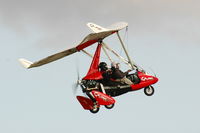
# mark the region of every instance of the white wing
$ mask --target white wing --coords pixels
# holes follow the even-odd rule
[[[128,23],[124,22],[118,22],[113,24],[110,26],[106,28],[112,30],[117,30],[118,31],[124,28],[128,27]]]
[[[49,63],[62,58],[64,57],[72,54],[82,50],[87,47],[97,42],[114,33],[114,32],[112,29],[111,31],[107,31],[98,33],[92,33],[86,36],[80,44],[73,48],[69,49],[66,50],[55,54],[47,57],[38,61],[34,62],[29,61],[25,59],[19,59],[19,61],[25,68],[29,68],[41,66],[45,64]]]
[[[87,25],[96,33],[92,33],[86,36],[80,44],[75,47],[66,50],[55,54],[47,57],[38,61],[34,62],[31,62],[25,59],[19,59],[19,61],[25,68],[29,68],[36,67],[49,63],[62,58],[64,57],[72,54],[82,50],[87,47],[99,41],[101,41],[105,38],[120,30],[124,28],[129,24],[125,23],[118,23],[111,27],[110,29],[104,28],[100,26],[93,23],[88,23]]]
[[[110,26],[106,28],[103,27],[93,23],[87,23],[87,25],[93,32],[97,33],[107,31],[111,30],[110,31],[114,30],[112,31],[118,31],[128,26],[128,23],[124,22],[118,22],[116,23],[115,23]]]
[[[25,68],[29,68],[36,67],[49,63],[64,57],[72,54],[78,51],[77,50],[76,48],[72,48],[67,50],[66,50],[55,54],[47,57],[36,62],[33,62],[35,63],[29,61],[25,59],[19,59],[19,61]]]

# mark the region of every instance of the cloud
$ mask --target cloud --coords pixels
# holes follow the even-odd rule
[[[12,29],[18,34],[22,36],[31,36],[34,34],[41,34],[41,38],[37,42],[39,46],[54,46],[62,45],[68,43],[78,43],[89,31],[85,26],[86,23],[91,21],[101,25],[106,26],[117,21],[126,21],[130,24],[131,33],[135,36],[161,35],[166,36],[179,42],[188,42],[199,43],[200,41],[198,38],[200,31],[199,24],[200,20],[200,16],[199,14],[200,10],[198,6],[200,2],[193,0],[189,1],[185,0],[165,0],[161,1],[157,0],[122,0],[118,1],[110,0],[102,0],[100,1],[88,0],[81,1],[75,0],[18,0],[0,0],[0,19],[2,24]]]

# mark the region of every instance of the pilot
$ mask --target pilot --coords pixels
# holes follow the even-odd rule
[[[111,78],[118,82],[122,83],[120,84],[125,84],[129,85],[133,84],[133,82],[127,78],[126,77],[130,71],[131,71],[133,70],[129,70],[125,72],[122,72],[119,68],[119,63],[112,62],[111,64],[111,68],[112,72]]]
[[[116,85],[117,83],[111,80],[112,72],[112,71],[109,67],[108,69],[107,63],[103,62],[102,62],[98,65],[100,72],[101,72],[103,77],[102,81],[103,85],[112,86]]]

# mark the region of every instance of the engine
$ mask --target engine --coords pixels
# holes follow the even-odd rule
[[[95,80],[82,80],[82,84],[83,84],[85,88],[95,88],[98,84],[99,83]]]

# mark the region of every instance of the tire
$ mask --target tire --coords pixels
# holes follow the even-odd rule
[[[152,96],[154,93],[154,87],[153,86],[149,86],[145,88],[144,89],[144,93],[148,96]]]
[[[112,109],[114,106],[114,104],[109,104],[111,105],[105,105],[105,108],[110,109]]]
[[[93,113],[97,113],[98,112],[100,108],[98,106],[97,108],[91,109],[90,112]]]

